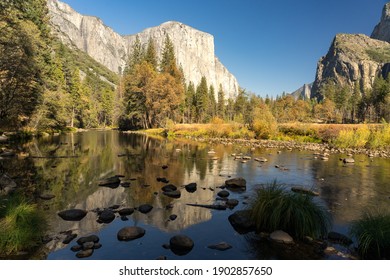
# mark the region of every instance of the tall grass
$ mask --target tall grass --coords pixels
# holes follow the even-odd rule
[[[37,246],[40,242],[45,229],[46,225],[43,215],[37,208],[36,205],[30,204],[18,197],[12,197],[5,203],[5,207],[1,210],[0,217],[0,251],[4,254],[13,254],[23,250],[29,250]]]
[[[333,142],[334,145],[341,148],[361,148],[365,147],[369,140],[371,135],[371,131],[367,125],[362,125],[355,130],[353,129],[345,129],[341,130],[339,134],[335,140]]]
[[[361,257],[367,259],[375,259],[390,258],[390,212],[381,211],[375,210],[377,211],[369,211],[365,212],[361,218],[353,222],[350,229],[351,235],[355,237],[358,243],[358,251]]]
[[[262,185],[256,190],[255,195],[250,204],[251,217],[254,221],[258,231],[266,231],[271,232],[277,230],[282,230],[299,239],[301,239],[306,236],[317,238],[326,236],[331,226],[332,219],[330,215],[323,206],[315,202],[313,196],[286,191],[283,186],[275,181],[272,183]]]

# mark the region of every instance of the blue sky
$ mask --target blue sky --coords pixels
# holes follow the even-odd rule
[[[326,54],[334,36],[338,33],[357,33],[370,35],[375,25],[379,22],[383,6],[387,1],[381,0],[223,0],[78,0],[62,0],[70,5],[77,11],[83,14],[96,16],[102,19],[105,24],[121,34],[125,35],[137,33],[146,28],[159,25],[164,22],[171,20],[179,21],[190,26],[213,35],[215,40],[215,48],[216,54],[220,60],[237,79],[240,85],[247,90],[263,96],[267,95],[274,96],[283,92],[292,92],[304,84],[314,81],[317,63],[320,57]]]

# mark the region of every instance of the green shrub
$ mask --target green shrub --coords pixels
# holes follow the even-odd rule
[[[358,245],[358,251],[361,257],[365,259],[375,259],[390,258],[390,215],[389,211],[366,211],[360,219],[353,222],[350,229],[351,235],[357,239]]]
[[[271,232],[277,230],[282,230],[299,239],[308,236],[315,238],[326,236],[331,226],[331,217],[327,210],[321,205],[315,202],[313,196],[286,191],[283,185],[279,184],[275,181],[273,183],[262,185],[257,189],[253,199],[250,204],[251,216],[255,223],[257,230]]]
[[[0,214],[0,252],[7,254],[12,254],[22,250],[29,250],[37,246],[40,242],[46,226],[45,220],[42,213],[37,209],[36,205],[30,204],[23,200],[17,197],[13,197],[8,200],[5,205]]]

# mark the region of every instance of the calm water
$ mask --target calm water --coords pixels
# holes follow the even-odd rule
[[[255,185],[274,181],[316,189],[320,194],[319,199],[327,205],[334,218],[334,230],[347,234],[349,223],[360,216],[364,208],[372,206],[390,207],[390,159],[370,158],[362,155],[355,156],[356,164],[346,166],[338,159],[346,155],[331,155],[328,161],[317,160],[310,151],[294,151],[266,149],[257,149],[252,151],[247,147],[214,145],[184,141],[157,140],[141,135],[125,134],[114,131],[90,131],[37,140],[28,146],[30,156],[77,156],[69,158],[33,159],[40,179],[36,186],[40,192],[55,194],[55,198],[49,201],[41,201],[41,206],[46,209],[51,235],[72,229],[79,236],[94,234],[99,235],[102,246],[88,259],[155,259],[160,256],[165,256],[169,259],[252,259],[256,258],[271,259],[288,258],[269,244],[256,242],[250,235],[241,235],[234,231],[227,218],[236,210],[244,209]],[[241,203],[233,210],[220,211],[188,206],[186,203],[213,204],[216,200],[218,189],[230,177],[244,177],[247,181],[247,192],[236,193],[232,192],[229,198],[237,198]],[[126,222],[118,218],[108,224],[97,223],[97,214],[89,210],[119,205],[126,207],[135,207],[147,203],[153,205],[153,210],[146,215],[135,211]],[[178,256],[162,247],[173,236],[180,233],[188,235],[195,243],[193,250],[185,256]],[[179,187],[192,182],[197,182],[198,190],[192,194],[181,188],[181,198],[175,199],[164,196],[161,189],[165,184],[157,181],[156,177],[165,177],[173,184]],[[76,259],[75,253],[69,248],[76,244],[75,240],[66,246],[60,240],[53,243],[48,259]],[[144,237],[128,242],[118,241],[116,235],[121,228],[132,225],[143,227],[147,231]],[[86,217],[79,222],[64,221],[57,215],[59,211],[72,208],[85,209],[89,211]],[[122,181],[132,179],[130,188],[119,187],[114,189],[98,186],[100,180],[115,175],[123,175]],[[266,157],[269,162],[261,164],[253,160],[243,163],[234,160],[231,153],[241,153],[253,157]],[[207,246],[222,241],[230,243],[234,248],[226,251],[210,250]],[[171,214],[177,214],[177,220],[168,221]],[[217,152],[211,156],[207,153],[212,149]],[[162,165],[168,165],[168,169],[162,169]],[[169,203],[174,207],[167,210]],[[278,169],[275,165],[284,167]]]

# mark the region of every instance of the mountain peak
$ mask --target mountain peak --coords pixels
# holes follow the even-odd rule
[[[384,5],[380,22],[376,25],[372,33],[371,38],[380,40],[390,42],[390,2]]]

